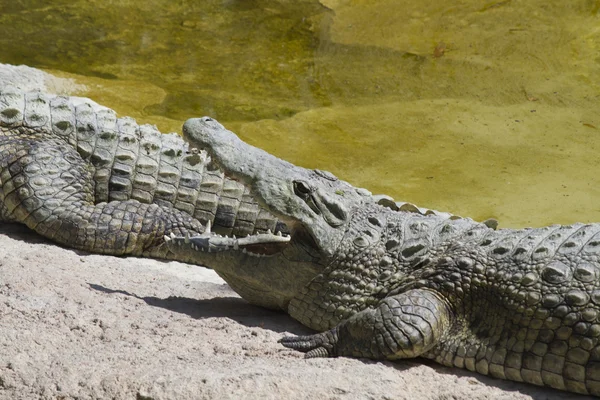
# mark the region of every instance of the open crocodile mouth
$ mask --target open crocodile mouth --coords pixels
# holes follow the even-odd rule
[[[176,246],[180,248],[188,247],[195,251],[204,252],[213,252],[240,251],[251,255],[262,256],[275,254],[283,250],[291,240],[291,236],[282,234],[282,232],[273,233],[269,230],[265,233],[259,233],[247,236],[242,238],[238,238],[234,235],[230,237],[217,234],[211,231],[211,222],[208,221],[204,231],[201,235],[189,236],[177,236],[172,233],[168,236],[164,235],[164,239],[168,246]]]

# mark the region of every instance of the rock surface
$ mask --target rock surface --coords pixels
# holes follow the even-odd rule
[[[46,72],[23,65],[18,66],[0,63],[0,88],[7,86],[13,86],[25,91],[34,90],[41,90],[49,93],[63,95],[72,95],[76,92],[84,91],[87,86],[76,83],[73,79],[62,78],[56,77]]]

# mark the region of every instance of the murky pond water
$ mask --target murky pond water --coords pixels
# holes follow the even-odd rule
[[[481,219],[497,217],[503,227],[532,226],[579,221],[600,221],[600,0],[575,0],[564,2],[541,0],[468,1],[332,0],[206,0],[201,2],[188,0],[113,1],[109,0],[18,0],[0,2],[0,62],[28,65],[75,78],[89,89],[82,94],[142,122],[156,123],[163,131],[178,130],[186,118],[209,114],[257,146],[299,165],[327,169],[357,186],[423,206]]]

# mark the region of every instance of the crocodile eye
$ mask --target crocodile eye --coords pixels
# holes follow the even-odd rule
[[[295,194],[302,197],[305,196],[311,192],[311,188],[306,182],[302,181],[294,181],[293,184]]]

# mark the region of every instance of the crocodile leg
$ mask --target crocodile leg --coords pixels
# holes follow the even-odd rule
[[[0,147],[0,201],[4,206],[9,218],[20,221],[40,234],[61,244],[90,252],[117,255],[140,255],[167,258],[170,253],[163,243],[163,235],[172,233],[179,234],[197,234],[203,232],[203,226],[189,215],[174,209],[154,204],[143,204],[136,200],[113,201],[94,204],[94,183],[89,164],[84,161],[76,150],[57,140],[39,140],[34,138],[18,137]]]
[[[376,308],[366,309],[354,315],[328,331],[309,336],[285,337],[279,341],[286,347],[306,352],[306,357],[350,356],[377,359],[393,359],[417,357],[433,348],[450,328],[452,313],[447,303],[435,292],[423,289],[414,289],[406,292],[383,299]]]

